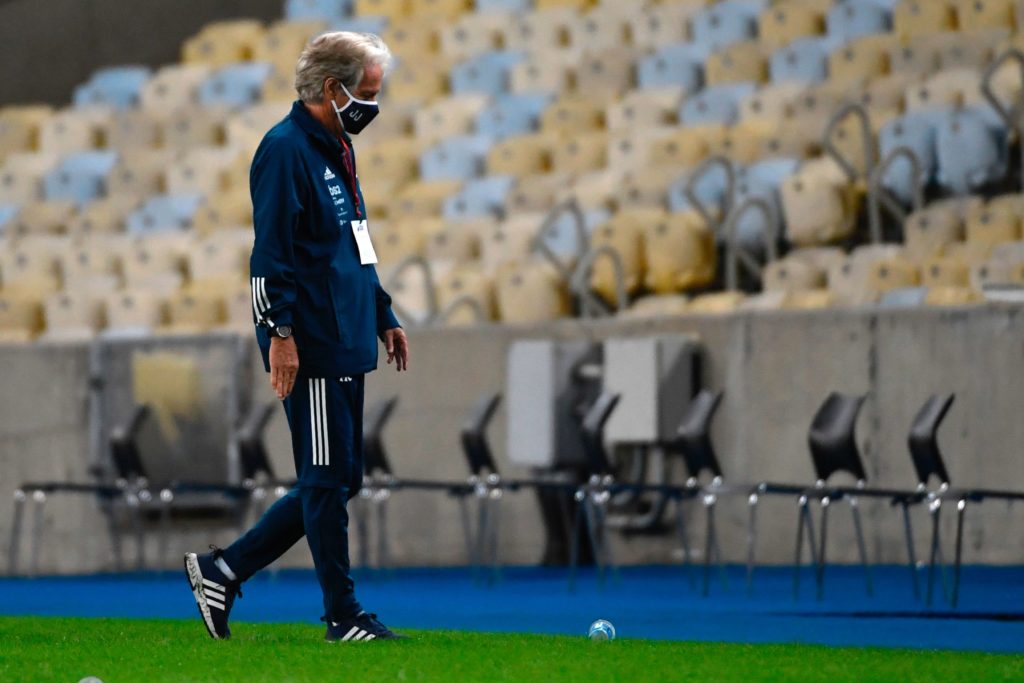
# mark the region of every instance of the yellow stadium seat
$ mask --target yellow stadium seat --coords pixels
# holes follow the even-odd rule
[[[162,68],[149,80],[144,84],[140,92],[140,105],[143,110],[149,111],[158,116],[197,104],[197,88],[212,74],[212,67],[203,64],[181,65],[176,64]]]
[[[772,157],[786,156],[800,158],[808,158],[820,152],[825,122],[819,117],[815,115],[790,116],[781,119],[777,128],[764,142],[761,156]]]
[[[391,272],[383,270],[380,275],[385,288],[392,297],[396,312],[400,309],[404,323],[408,324],[417,320],[424,320],[430,312],[433,302],[430,298],[427,277],[423,270],[419,268],[408,268],[393,277]],[[432,276],[436,281],[438,276],[435,272]],[[410,321],[405,315],[415,319]]]
[[[539,173],[521,178],[506,198],[506,210],[510,212],[524,212],[547,211],[553,208],[560,189],[571,181],[571,175],[567,173]]]
[[[642,130],[648,127],[658,127],[675,125],[678,111],[684,95],[682,88],[676,87],[664,87],[628,91],[622,99],[608,104],[605,111],[605,122],[608,129],[612,131]]]
[[[688,20],[702,9],[699,3],[680,2],[674,3],[651,5],[633,13],[628,18],[629,32],[632,44],[638,49],[655,50],[666,45],[685,41],[688,37]]]
[[[90,106],[63,110],[46,119],[39,127],[38,142],[40,151],[61,154],[67,154],[99,148],[103,142],[103,130],[108,126],[113,114],[113,110],[103,106]]]
[[[388,208],[388,218],[397,219],[407,217],[418,217],[422,218],[440,215],[443,203],[446,198],[459,190],[462,185],[460,181],[446,180],[442,181],[416,182],[405,185],[391,201]]]
[[[405,139],[396,139],[376,144],[368,148],[358,151],[359,174],[361,179],[367,179],[380,182],[403,183],[414,178],[418,172],[418,146]]]
[[[649,126],[626,132],[609,135],[607,162],[609,168],[625,172],[634,172],[639,171],[650,166],[650,159],[656,142],[670,136],[674,132],[675,128]]]
[[[981,211],[970,214],[966,219],[965,229],[967,241],[992,246],[1021,240],[1021,222],[1019,217],[1013,213],[1006,211],[997,211],[987,208]]]
[[[554,55],[536,56],[530,57],[518,63],[512,68],[510,76],[510,90],[514,93],[524,93],[545,92],[559,94],[568,90],[574,78],[575,69],[574,64],[564,57],[560,59],[552,59],[551,57],[560,53],[554,53]]]
[[[917,273],[912,263],[904,259],[902,247],[894,245],[868,245],[857,248],[848,258],[833,265],[828,271],[828,286],[838,305],[858,306],[877,302],[883,292],[902,285],[885,288],[891,283],[904,279],[907,271]],[[898,264],[886,269],[884,264]]]
[[[30,236],[61,235],[68,233],[68,228],[76,212],[76,206],[70,202],[55,202],[35,202],[23,205],[16,216],[7,224],[5,232],[8,237],[17,238]]]
[[[714,315],[719,315],[734,312],[740,309],[746,301],[746,297],[742,292],[734,291],[724,291],[704,294],[695,297],[689,302],[688,312],[693,314]]]
[[[949,209],[929,207],[913,213],[908,216],[904,224],[905,245],[909,254],[914,258],[921,260],[942,255],[948,245],[963,239],[964,234],[963,221],[958,212]]]
[[[39,138],[39,130],[44,121],[53,115],[51,107],[33,105],[0,107],[0,163],[9,154],[13,152],[27,152],[37,147]]]
[[[830,243],[849,237],[855,226],[855,214],[850,205],[850,194],[844,182],[801,171],[783,181],[780,191],[788,238],[794,243],[801,246],[810,246]]]
[[[602,132],[584,132],[579,134],[568,136],[563,139],[556,140],[552,147],[552,167],[555,172],[563,172],[579,174],[603,168],[607,162],[607,148],[608,136]]]
[[[952,34],[952,39],[938,43],[939,66],[943,69],[966,67],[982,69],[988,65],[1000,51],[999,47],[1010,37],[1010,28],[989,28],[982,29],[959,31]]]
[[[454,268],[437,282],[437,291],[439,310],[446,313],[444,324],[448,326],[464,326],[493,320],[495,316],[494,284],[489,274],[477,265],[464,264]]]
[[[502,322],[512,324],[530,324],[555,320],[569,315],[569,299],[565,284],[549,263],[539,261],[527,260],[511,268],[506,268],[498,273],[496,289],[498,316]]]
[[[682,174],[681,169],[675,166],[658,166],[652,165],[627,174],[622,183],[617,199],[619,208],[632,207],[665,208],[669,188]]]
[[[472,224],[454,223],[449,222],[442,225],[440,229],[433,229],[426,235],[425,254],[431,262],[447,262],[453,264],[463,264],[476,260],[479,252],[479,235]]]
[[[575,87],[577,92],[590,96],[605,94],[617,96],[634,86],[633,51],[627,48],[609,46],[599,50],[588,50],[576,68]]]
[[[980,104],[984,101],[981,91],[981,74],[978,70],[970,68],[960,68],[936,73],[923,83],[910,86],[905,94],[906,106],[908,111],[944,106],[952,106]]]
[[[593,211],[610,211],[616,204],[624,176],[622,171],[612,168],[605,170],[599,170],[577,173],[571,183],[557,194],[557,201],[560,203],[572,198],[584,212]]]
[[[893,17],[893,30],[901,40],[906,41],[921,35],[931,34],[954,30],[956,26],[956,16],[952,5],[946,0],[903,0],[894,8]]]
[[[639,319],[650,318],[671,317],[684,315],[688,312],[689,300],[686,296],[677,294],[646,295],[636,299],[628,309],[620,314],[622,317]]]
[[[986,204],[987,208],[995,212],[1008,212],[1024,220],[1024,194],[1019,193],[1000,195],[990,198]]]
[[[290,110],[290,106],[282,102],[267,102],[248,107],[234,114],[227,119],[224,126],[225,132],[225,141],[228,146],[254,154],[259,143],[267,131],[287,116]]]
[[[68,235],[78,238],[87,238],[91,236],[111,235],[123,232],[125,219],[129,213],[138,207],[138,200],[130,195],[113,195],[103,199],[96,200],[81,208],[69,222],[67,226]]]
[[[499,222],[493,223],[481,232],[479,245],[480,253],[480,261],[484,267],[494,272],[499,272],[507,264],[525,259],[530,253],[533,241],[546,217],[545,213],[518,213],[507,216]]]
[[[888,54],[899,41],[893,34],[878,34],[861,37],[833,51],[829,59],[829,80],[838,83],[849,83],[865,78],[872,78],[886,73],[888,66]]]
[[[986,286],[999,285],[1024,285],[1024,262],[993,258],[971,269],[970,282],[971,288],[979,292],[983,292]]]
[[[954,257],[936,257],[923,262],[921,269],[921,284],[929,288],[944,287],[968,287],[970,280],[970,264]]]
[[[507,27],[503,34],[503,43],[506,49],[536,52],[555,49],[567,46],[571,29],[578,19],[579,14],[576,9],[569,7],[557,7],[555,8],[541,9],[521,15]]]
[[[416,0],[356,0],[354,9],[357,16],[382,16],[387,18],[392,21],[397,21],[402,19],[410,14],[412,3]]]
[[[415,221],[392,222],[384,221],[377,221],[371,227],[373,242],[382,268],[396,265],[405,259],[412,256],[422,256],[424,249],[424,235]]]
[[[705,62],[705,81],[710,86],[727,83],[742,82],[765,82],[768,77],[768,65],[765,49],[762,44],[756,41],[751,41],[733,44],[721,51],[711,54]]]
[[[955,0],[954,4],[957,23],[961,31],[992,28],[1014,28],[1014,0]]]
[[[0,203],[11,204],[20,204],[34,201],[42,197],[42,177],[56,166],[59,159],[58,155],[51,153],[24,152],[26,153],[12,153],[7,155],[0,170]]]
[[[363,130],[358,136],[357,151],[373,145],[399,138],[411,138],[415,114],[419,109],[419,105],[412,103],[396,103],[389,100],[384,111],[374,120],[373,125]]]
[[[266,103],[272,103],[288,104],[294,101],[297,97],[294,83],[295,79],[293,72],[274,69],[263,82],[260,92],[261,100]]]
[[[583,50],[598,51],[606,49],[613,50],[619,49],[627,43],[628,29],[628,15],[620,10],[606,6],[596,8],[580,17],[568,27],[568,42],[570,47]]]
[[[165,187],[164,180],[166,168],[173,163],[175,155],[167,150],[146,150],[123,154],[107,178],[108,195],[141,198],[147,195],[163,192]]]
[[[399,63],[385,82],[385,94],[387,101],[401,104],[416,103],[426,103],[446,93],[448,88],[448,70],[445,65],[436,63],[441,60],[431,60],[418,62],[408,61]]]
[[[225,318],[224,322],[218,329],[248,336],[252,333],[253,325],[252,298],[251,289],[247,286],[232,288],[225,292],[224,298]]]
[[[32,341],[42,330],[44,323],[42,306],[36,298],[10,293],[0,290],[0,343],[24,343]]]
[[[673,165],[683,168],[694,167],[707,157],[711,148],[721,146],[727,135],[727,128],[720,124],[703,124],[701,125],[681,127],[667,137],[652,142],[650,161],[652,165]]]
[[[740,121],[761,120],[775,122],[793,115],[794,103],[808,89],[805,84],[798,82],[784,82],[765,86],[744,99],[740,104]]]
[[[535,0],[535,7],[539,10],[564,9],[569,8],[580,11],[585,11],[597,5],[597,0]]]
[[[415,114],[413,128],[417,141],[425,146],[436,144],[445,138],[470,133],[477,115],[489,105],[489,97],[479,94],[466,94],[451,96],[433,101]]]
[[[131,290],[140,289],[151,289],[161,291],[178,289],[184,283],[184,271],[185,255],[191,247],[191,241],[184,241],[176,243],[150,237],[130,242],[118,255],[121,272],[126,288]]]
[[[822,130],[834,111],[849,99],[851,91],[863,88],[867,80],[862,77],[849,82],[844,82],[831,79],[812,85],[807,85],[806,89],[790,103],[793,117],[806,117],[809,122],[812,115],[824,121],[821,125]]]
[[[271,25],[253,46],[252,60],[272,64],[276,70],[282,73],[293,73],[299,56],[311,39],[326,29],[326,23],[319,21],[280,21]]]
[[[867,285],[870,290],[880,295],[896,289],[911,287],[918,285],[920,280],[920,275],[918,266],[906,258],[894,258],[873,263],[868,266],[867,275]]]
[[[773,49],[784,47],[797,38],[824,33],[824,14],[821,9],[796,0],[785,0],[766,9],[761,13],[759,21],[759,40],[766,46]]]
[[[716,260],[714,237],[697,213],[671,213],[663,220],[649,226],[644,235],[646,273],[645,284],[648,289],[660,294],[674,293],[706,286],[715,278]]]
[[[939,61],[940,49],[935,40],[939,36],[929,35],[919,36],[906,45],[898,44],[891,46],[888,51],[889,68],[892,74],[907,75],[922,77],[928,77],[939,68]]]
[[[102,125],[100,136],[105,147],[117,150],[132,150],[158,147],[160,143],[160,122],[158,118],[143,110],[128,110],[117,112]]]
[[[221,288],[201,288],[191,291],[181,291],[166,300],[166,323],[159,328],[158,332],[164,334],[199,334],[208,332],[225,324],[227,320],[223,294]]]
[[[827,271],[811,260],[797,257],[788,257],[767,263],[764,268],[762,282],[763,289],[767,292],[786,292],[824,288],[827,281]]]
[[[60,254],[58,260],[62,283],[64,291],[73,291],[81,288],[83,282],[87,282],[96,276],[106,276],[113,277],[116,283],[120,281],[116,273],[117,265],[116,254],[102,241],[98,239],[91,239],[74,245]]]
[[[162,121],[161,138],[164,148],[179,150],[194,147],[208,147],[221,145],[225,138],[224,127],[228,114],[224,108],[209,107],[177,111]]]
[[[139,291],[109,293],[103,300],[106,320],[106,334],[117,335],[133,334],[144,335],[149,334],[163,323],[164,314],[162,298],[152,292]]]
[[[441,39],[440,34],[444,27],[451,23],[439,16],[416,16],[391,23],[382,33],[390,48],[399,58],[411,61],[429,59],[438,54],[441,47]]]
[[[449,23],[468,13],[473,13],[473,0],[414,0],[410,5],[411,14],[418,18],[442,17]]]
[[[587,131],[598,130],[604,127],[604,112],[606,103],[597,98],[590,98],[580,95],[564,95],[554,102],[543,112],[541,119],[541,127],[544,132],[570,133],[577,134]]]
[[[513,21],[511,13],[495,11],[463,14],[458,20],[443,27],[440,36],[441,52],[448,59],[454,61],[462,61],[484,52],[501,48],[502,30]]]
[[[983,298],[981,294],[972,288],[966,287],[937,287],[933,288],[929,288],[926,294],[924,304],[930,306],[960,306],[969,305],[982,302]]]
[[[184,153],[177,162],[167,168],[165,178],[166,191],[172,194],[183,194],[190,193],[211,194],[225,190],[229,183],[229,173],[235,158],[235,152],[231,149],[215,147],[196,147]]]
[[[886,110],[895,111],[904,110],[906,92],[912,85],[922,83],[921,77],[913,73],[894,73],[874,79],[868,83],[858,100],[872,111]]]
[[[247,19],[215,22],[206,25],[195,35],[186,40],[182,47],[182,62],[186,64],[205,64],[217,67],[252,59],[257,47],[263,39],[266,31],[262,24],[257,20]]]
[[[645,270],[643,239],[645,232],[668,218],[665,212],[657,209],[620,211],[607,222],[594,230],[591,237],[591,248],[608,247],[614,250],[620,260],[625,289],[628,294],[633,294],[643,285]],[[594,262],[591,274],[591,287],[609,304],[616,303],[616,284],[613,264],[607,258],[600,258]]]
[[[832,307],[837,304],[837,300],[834,294],[830,291],[826,289],[812,289],[808,290],[797,290],[787,293],[783,308],[790,310],[818,310]]]
[[[51,341],[62,340],[84,340],[92,338],[104,324],[103,297],[107,292],[96,294],[79,290],[51,294],[45,299],[44,306],[45,329],[40,339]]]
[[[551,165],[551,149],[554,137],[550,134],[526,134],[507,138],[493,145],[489,151],[486,162],[488,173],[492,175],[511,175],[519,177],[545,172]]]
[[[721,155],[739,163],[746,164],[753,163],[761,158],[767,145],[776,133],[776,126],[772,123],[765,121],[742,122],[728,128],[724,137],[718,146],[711,146],[708,151],[712,155]]]
[[[187,255],[189,278],[192,282],[232,277],[244,281],[248,271],[249,254],[252,248],[252,232],[248,230],[224,230],[202,240]]]

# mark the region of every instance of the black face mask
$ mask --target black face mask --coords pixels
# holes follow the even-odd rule
[[[333,99],[332,104],[342,127],[349,134],[357,134],[365,128],[379,113],[379,106],[377,102],[361,100],[354,97],[342,83],[341,86],[350,101],[343,107],[339,107]]]

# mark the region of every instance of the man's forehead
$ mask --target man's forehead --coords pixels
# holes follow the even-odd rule
[[[365,68],[362,78],[357,87],[358,89],[376,91],[380,89],[383,78],[383,67],[378,64],[373,64]]]

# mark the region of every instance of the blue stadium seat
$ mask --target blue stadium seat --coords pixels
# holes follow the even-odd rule
[[[637,81],[640,88],[655,88],[669,86],[682,86],[690,93],[695,92],[703,86],[704,76],[704,65],[709,53],[708,49],[692,43],[675,43],[663,47],[639,61],[637,69]]]
[[[490,176],[467,182],[460,191],[445,200],[443,208],[443,217],[447,220],[459,220],[496,215],[504,205],[508,193],[516,181],[513,176]]]
[[[523,53],[516,51],[491,51],[482,53],[452,68],[449,77],[450,87],[452,94],[483,93],[496,96],[508,91],[510,70],[526,57]]]
[[[142,66],[124,66],[101,69],[93,73],[88,81],[78,86],[74,91],[73,102],[76,107],[103,104],[120,109],[130,108],[138,103],[141,89],[151,76],[150,68]]]
[[[527,93],[521,94],[500,95],[491,105],[478,114],[475,123],[475,131],[480,134],[489,136],[497,140],[534,131],[538,128],[540,115],[553,99],[553,95],[546,93]]]
[[[828,75],[828,62],[830,54],[839,46],[839,41],[833,37],[815,37],[798,38],[786,46],[777,50],[771,55],[769,67],[771,81],[775,83],[786,81],[801,81],[812,83],[824,81]]]
[[[379,35],[384,33],[389,24],[389,20],[386,16],[370,15],[363,15],[346,18],[333,23],[328,30],[333,31],[348,31],[364,33],[371,33]]]
[[[888,32],[892,24],[892,15],[891,8],[887,9],[878,4],[870,2],[842,2],[833,6],[826,16],[827,34],[844,42],[850,41],[865,35]]]
[[[749,82],[729,83],[706,88],[684,102],[679,113],[680,122],[684,125],[694,125],[708,123],[719,123],[730,125],[738,120],[740,105],[743,99],[755,92],[757,88],[756,84]]]
[[[0,204],[0,236],[2,236],[6,233],[7,226],[16,216],[20,210],[20,206],[12,204]]]
[[[562,212],[553,224],[547,233],[544,241],[553,252],[561,257],[570,257],[578,253],[579,245],[577,233],[575,226],[575,220],[571,212]],[[595,209],[583,211],[584,225],[584,230],[589,238],[596,227],[605,223],[610,219],[611,215],[609,211],[604,209]]]
[[[105,180],[117,162],[118,154],[113,151],[86,151],[68,156],[54,169],[45,175],[43,179],[44,198],[48,201],[72,201],[79,205],[83,205],[105,194]]]
[[[746,199],[752,197],[760,197],[766,199],[774,209],[775,215],[781,219],[783,215],[779,193],[779,189],[784,180],[797,171],[800,164],[800,159],[784,157],[763,159],[737,171],[737,195],[735,201],[737,206]],[[737,226],[738,239],[745,248],[759,251],[763,246],[763,236],[768,227],[761,212],[751,210],[742,216]]]
[[[479,135],[452,136],[425,151],[420,157],[419,164],[421,178],[426,181],[449,179],[465,180],[480,176],[484,168],[486,155],[493,142],[490,137]]]
[[[733,43],[745,41],[755,38],[757,34],[757,25],[760,14],[768,3],[756,0],[727,0],[710,6],[693,16],[691,23],[691,31],[694,42],[712,50],[719,50]]]
[[[194,215],[205,199],[199,194],[180,194],[178,195],[156,195],[149,198],[144,205],[130,214],[126,220],[126,229],[129,234],[142,235],[158,232],[179,231],[191,228]]]
[[[878,304],[882,308],[894,308],[917,307],[924,306],[928,291],[927,287],[909,287],[891,290],[882,294]]]
[[[966,194],[1005,175],[1007,161],[1005,153],[1007,132],[1004,127],[996,124],[990,113],[973,108],[951,110],[939,123],[936,137],[937,159],[937,179],[940,185],[957,194]]]
[[[493,11],[524,12],[533,9],[533,0],[475,0],[475,7],[478,12]]]
[[[947,113],[943,110],[917,110],[903,115],[885,123],[881,128],[878,136],[880,157],[884,159],[894,150],[899,147],[906,147],[914,153],[920,163],[923,179],[925,183],[934,178],[937,164],[936,151],[936,130],[941,120]],[[901,158],[892,164],[882,180],[884,186],[903,203],[909,204],[913,197],[914,189],[911,184],[911,168],[909,162]]]
[[[226,105],[232,107],[242,107],[259,101],[264,83],[274,70],[271,64],[262,62],[251,62],[228,65],[216,71],[198,87],[198,99],[202,106]]]
[[[719,166],[715,166],[712,171],[707,172],[695,188],[695,192],[698,198],[704,205],[711,207],[720,206],[724,199],[727,187],[727,179],[725,171]],[[689,211],[694,208],[685,194],[685,189],[689,181],[689,173],[684,173],[669,186],[667,198],[669,210],[674,213]],[[733,164],[734,170],[738,173],[740,168],[737,164]]]
[[[284,15],[286,19],[295,21],[314,20],[334,21],[349,17],[352,13],[354,5],[354,0],[285,0]]]

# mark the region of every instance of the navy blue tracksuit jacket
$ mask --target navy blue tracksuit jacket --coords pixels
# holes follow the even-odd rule
[[[376,368],[378,356],[377,338],[386,330],[399,326],[373,265],[361,265],[351,222],[367,219],[355,167],[355,158],[350,139],[343,132],[343,141],[338,140],[297,101],[289,114],[266,134],[255,154],[249,177],[254,213],[255,239],[250,264],[257,339],[268,371],[269,326],[292,325],[298,350],[301,377],[336,377],[361,375]]]

